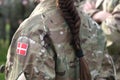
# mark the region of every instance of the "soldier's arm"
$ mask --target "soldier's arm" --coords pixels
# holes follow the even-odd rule
[[[42,45],[44,45],[44,41],[41,39],[44,37],[43,34],[38,34],[38,32],[34,33],[30,33],[32,34],[28,37],[26,36],[20,36],[17,41],[16,44],[15,51],[17,51],[13,54],[15,54],[13,63],[11,69],[9,73],[8,80],[13,80],[17,78],[17,80],[21,79],[32,80],[55,80],[55,62],[53,57],[54,57],[52,50],[51,51],[49,47],[49,50]],[[14,44],[16,43],[11,43]],[[13,50],[12,48],[11,50]]]

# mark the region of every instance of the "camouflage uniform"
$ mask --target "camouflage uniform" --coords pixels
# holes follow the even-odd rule
[[[95,5],[96,9],[93,9],[85,12],[87,13],[91,16],[93,16],[93,15],[101,10],[106,11],[112,14],[112,17],[107,18],[102,24],[102,28],[107,37],[107,47],[113,46],[111,47],[114,49],[109,52],[113,54],[116,53],[120,53],[120,48],[119,50],[120,44],[118,44],[120,40],[120,38],[118,36],[120,35],[119,32],[119,25],[118,27],[119,23],[119,18],[118,20],[119,16],[119,14],[120,8],[119,10],[120,6],[120,1],[118,0],[97,0],[95,1],[96,5],[96,7]],[[91,1],[93,0],[89,0]],[[117,36],[114,36],[115,35]]]
[[[74,51],[71,45],[70,44],[70,37],[71,39],[70,31],[66,23],[60,13],[60,11],[56,6],[56,1],[54,0],[45,0],[39,4],[38,5],[29,17],[25,20],[23,22],[19,27],[13,38],[12,42],[9,48],[7,56],[6,69],[5,67],[6,73],[6,80],[79,80],[79,61],[77,57],[75,56]],[[94,79],[94,72],[98,73],[100,68],[103,56],[104,48],[105,44],[105,40],[104,36],[100,27],[86,15],[80,11],[79,12],[81,19],[81,33],[80,37],[81,37],[83,51],[86,56],[87,61],[92,63],[94,64],[90,64],[89,63],[91,72],[92,73]],[[96,60],[91,60],[90,56],[91,57],[95,59]],[[91,66],[95,66],[93,67],[91,67]]]
[[[107,42],[106,46],[107,46],[109,54],[111,54],[112,57],[115,65],[112,66],[115,66],[116,71],[114,72],[118,71],[117,72],[117,77],[115,72],[115,74],[117,80],[120,80],[120,76],[119,78],[120,72],[120,62],[119,64],[120,58],[119,60],[120,52],[120,43],[119,45],[120,41],[120,37],[119,39],[120,33],[119,31],[120,29],[119,23],[120,25],[119,21],[120,22],[119,20],[120,16],[119,10],[120,12],[120,0],[96,0],[95,3],[96,3],[95,8],[97,9],[93,9],[89,11],[86,11],[86,13],[87,13],[92,17],[93,15],[101,10],[106,11],[112,14],[112,16],[107,18],[106,20],[101,23],[101,25],[102,29],[106,36]],[[89,0],[92,1],[94,0]]]
[[[112,16],[106,19],[102,24],[102,28],[106,36],[107,40],[107,47],[110,54],[112,55],[114,62],[116,70],[116,75],[117,73],[116,78],[118,80],[120,80],[120,75],[119,77],[120,73],[120,57],[119,59],[120,55],[120,36],[119,38],[120,34],[120,22],[119,17],[120,19],[120,12],[119,14],[120,8],[120,0],[110,0],[109,6],[103,6],[105,7],[103,9],[112,13]],[[107,0],[105,4],[104,2],[104,5],[109,3],[107,2]]]

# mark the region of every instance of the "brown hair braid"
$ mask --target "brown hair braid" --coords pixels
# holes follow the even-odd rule
[[[58,5],[62,12],[62,14],[68,25],[70,29],[72,36],[72,40],[71,40],[74,50],[75,48],[75,53],[78,53],[78,51],[80,55],[82,54],[80,50],[83,50],[81,48],[79,34],[79,32],[80,28],[79,30],[81,22],[80,17],[77,11],[75,6],[74,5],[74,1],[72,0],[58,0]],[[81,57],[77,56],[80,58],[80,80],[91,80],[91,77],[89,69],[87,64],[83,56],[80,56]]]
[[[59,0],[58,2],[59,6],[63,13],[63,15],[68,24],[68,25],[70,28],[70,29],[72,36],[72,45],[73,45],[75,49],[79,50],[81,48],[80,45],[79,32],[80,22],[81,24],[80,18],[75,7],[73,5],[73,0]]]

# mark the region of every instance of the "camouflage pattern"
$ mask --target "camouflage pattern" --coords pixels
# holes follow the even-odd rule
[[[119,38],[120,34],[120,22],[119,17],[120,19],[120,12],[119,14],[120,8],[120,0],[117,0],[113,1],[114,3],[113,5],[112,2],[111,3],[112,5],[106,6],[104,9],[104,10],[112,12],[112,16],[106,19],[102,24],[102,28],[106,36],[107,42],[107,47],[109,52],[112,56],[114,61],[116,72],[117,76],[116,74],[116,79],[119,80],[120,80],[120,75],[119,77],[120,73],[120,62],[119,64],[120,60],[119,58],[120,56],[120,36]]]
[[[60,13],[60,11],[56,6],[56,1],[54,0],[45,0],[39,4],[38,5],[27,19],[22,22],[18,29],[13,37],[11,44],[8,51],[6,65],[5,69],[6,75],[6,80],[79,80],[79,60],[75,55],[74,51],[71,45],[70,44],[70,37],[71,39],[70,31],[67,24],[66,23]],[[103,59],[105,44],[105,38],[101,29],[96,23],[81,11],[79,11],[79,12],[81,18],[81,22],[80,35],[82,43],[82,48],[86,58],[89,64],[93,80],[96,75],[96,72],[98,75],[102,64],[101,63]],[[26,47],[21,45],[22,44],[26,45]]]
[[[119,58],[120,54],[120,43],[119,45],[120,41],[120,37],[119,39],[120,34],[119,29],[120,31],[120,25],[119,27],[120,22],[119,17],[120,19],[120,12],[119,14],[120,8],[120,0],[96,0],[95,3],[96,3],[95,8],[95,9],[88,11],[85,12],[87,13],[91,16],[96,13],[100,11],[101,10],[106,11],[112,14],[112,16],[107,18],[106,20],[101,23],[101,26],[104,33],[106,37],[107,43],[106,45],[108,49],[108,53],[112,56],[113,60],[113,67],[115,68],[114,73],[115,71],[114,75],[116,79],[116,80],[120,80],[120,75],[119,77],[120,73],[120,65],[119,60],[120,62]],[[110,67],[108,66],[106,66],[105,64],[104,68]],[[103,71],[104,71],[106,70],[107,71],[106,69],[104,70]],[[106,72],[104,73],[107,74]],[[89,0],[91,1],[93,0]],[[103,63],[104,65],[104,62]]]
[[[119,26],[119,18],[118,20],[119,16],[119,14],[120,8],[119,10],[120,6],[120,1],[118,0],[95,0],[97,1],[94,0],[94,1],[96,4],[96,9],[90,10],[91,11],[86,11],[86,13],[89,13],[87,14],[92,15],[97,12],[101,10],[105,11],[110,12],[113,16],[106,19],[102,24],[102,28],[105,34],[106,34],[107,40],[107,46],[111,46],[113,43],[113,47],[115,43],[116,44],[115,42],[119,43],[120,39],[119,41],[119,37],[116,36],[113,35],[118,35],[119,36],[119,32],[117,32],[119,31],[119,27],[118,24]],[[117,53],[120,53],[120,51],[117,47],[119,47],[120,45],[116,45],[117,50]],[[91,1],[93,0],[88,0]],[[113,30],[113,31],[109,31],[112,30]],[[115,51],[116,51],[116,50],[112,50]],[[118,30],[116,31],[114,30]]]
[[[120,40],[120,38],[118,37],[120,34],[119,29],[120,31],[119,21],[120,13],[118,13],[120,10],[120,4],[117,5],[116,3],[118,3],[119,0],[116,0],[116,2],[115,4],[115,0],[113,5],[111,1],[111,5],[109,6],[104,6],[103,9],[103,10],[108,11],[112,13],[112,16],[106,19],[102,24],[102,28],[105,34],[106,34],[107,40],[107,47],[108,47],[112,46],[111,50],[113,47],[114,49],[109,52],[112,54],[117,54],[115,53],[119,54],[120,52],[120,48],[119,50],[120,46],[119,44],[118,44]],[[109,4],[106,2],[106,4],[104,2],[104,5]]]
[[[83,43],[85,39],[86,40],[87,40],[89,41],[85,44],[84,42],[84,46],[82,46],[86,54],[87,55],[85,55],[88,61],[90,68],[92,76],[92,79],[95,80],[104,80],[102,79],[109,80],[114,80],[115,78],[114,76],[116,75],[116,71],[114,65],[114,63],[112,57],[108,54],[107,54],[108,52],[106,48],[106,42],[105,44],[106,38],[104,41],[104,33],[101,32],[104,30],[101,30],[101,27],[91,19],[89,20],[93,22],[88,22],[90,23],[87,25],[91,26],[89,24],[92,23],[92,29],[91,27],[87,29],[91,29],[87,31],[92,31],[93,33],[91,33],[93,36],[96,35],[98,40],[94,40],[96,39],[94,37],[93,39],[89,37],[91,36],[90,33],[90,32],[85,32],[85,31],[81,29],[81,34],[85,34],[83,35],[84,37],[88,36],[88,38],[86,39],[83,38]],[[83,19],[83,23],[86,24],[87,21]],[[94,33],[94,32],[95,31],[97,27],[98,31],[97,32],[99,33]],[[80,6],[79,5],[78,10],[82,7]],[[84,15],[86,16],[88,15],[85,15],[86,14],[82,11]],[[90,18],[89,16],[88,18]],[[84,26],[83,24],[82,26]],[[98,46],[99,44],[99,48]]]

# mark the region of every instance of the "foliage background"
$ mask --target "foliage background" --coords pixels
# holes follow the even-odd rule
[[[5,64],[6,60],[6,55],[8,50],[9,42],[9,31],[10,27],[9,24],[6,24],[6,29],[7,35],[6,36],[6,40],[4,41],[0,39],[0,65]],[[0,80],[5,80],[4,75],[4,73],[0,73]],[[4,34],[3,36],[5,36]]]

